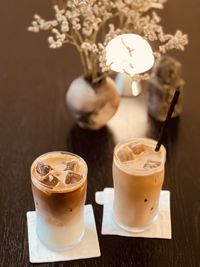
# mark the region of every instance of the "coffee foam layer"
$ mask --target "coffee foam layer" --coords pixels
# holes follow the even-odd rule
[[[161,149],[157,152],[156,153],[155,148],[156,142],[153,140],[140,138],[142,139],[134,139],[122,144],[117,146],[115,150],[115,163],[125,170],[127,172],[132,173],[149,174],[154,172],[159,171],[163,168],[165,161],[165,150],[163,146],[161,146]]]
[[[33,164],[31,170],[32,181],[40,190],[45,191],[58,192],[73,191],[80,187],[84,183],[86,176],[87,168],[85,162],[80,158],[72,154],[67,154],[63,152],[51,152],[53,153],[48,153],[38,158]]]

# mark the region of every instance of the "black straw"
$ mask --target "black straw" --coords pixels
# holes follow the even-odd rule
[[[168,124],[170,120],[176,104],[177,104],[179,95],[180,93],[179,89],[178,88],[175,92],[172,100],[167,114],[166,119],[161,130],[158,140],[155,150],[155,151],[159,151],[160,147],[162,143],[164,134],[166,130]]]

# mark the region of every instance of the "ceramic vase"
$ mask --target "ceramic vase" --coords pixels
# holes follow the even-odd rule
[[[98,130],[99,129],[106,125],[107,121],[114,115],[118,107],[120,101],[120,97],[116,87],[115,83],[112,78],[108,77],[98,82],[99,83],[92,84],[88,81],[82,76],[80,76],[72,82],[66,94],[66,102],[71,114],[76,121],[79,126],[86,129]]]

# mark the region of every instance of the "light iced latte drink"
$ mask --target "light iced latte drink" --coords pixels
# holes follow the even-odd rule
[[[66,152],[50,152],[41,156],[34,161],[31,167],[31,172],[32,188],[37,217],[36,226],[36,231],[39,238],[49,249],[61,251],[69,249],[78,243],[84,235],[84,207],[86,195],[87,179],[87,166],[84,160],[78,156],[74,154]]]
[[[156,141],[145,138],[133,138],[120,143],[116,146],[114,151],[113,168],[114,197],[113,212],[114,218],[117,224],[128,231],[137,232],[142,231],[149,227],[155,220],[158,213],[160,193],[164,179],[164,167],[166,155],[165,149],[162,145],[158,152],[155,151]]]

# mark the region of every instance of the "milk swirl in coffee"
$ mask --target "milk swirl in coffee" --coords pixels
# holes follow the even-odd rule
[[[39,157],[32,165],[31,172],[32,184],[32,188],[36,210],[37,218],[37,224],[36,229],[38,237],[45,245],[54,250],[64,250],[73,247],[82,237],[84,233],[84,206],[86,195],[87,179],[86,181],[87,173],[87,165],[81,158],[74,154],[65,152],[50,152]]]
[[[129,231],[142,231],[154,221],[158,212],[160,193],[164,179],[165,149],[162,145],[159,152],[155,152],[156,141],[145,138],[132,138],[134,139],[127,140],[117,145],[114,151],[113,170],[114,194],[114,202],[113,209],[115,221],[123,228]]]

